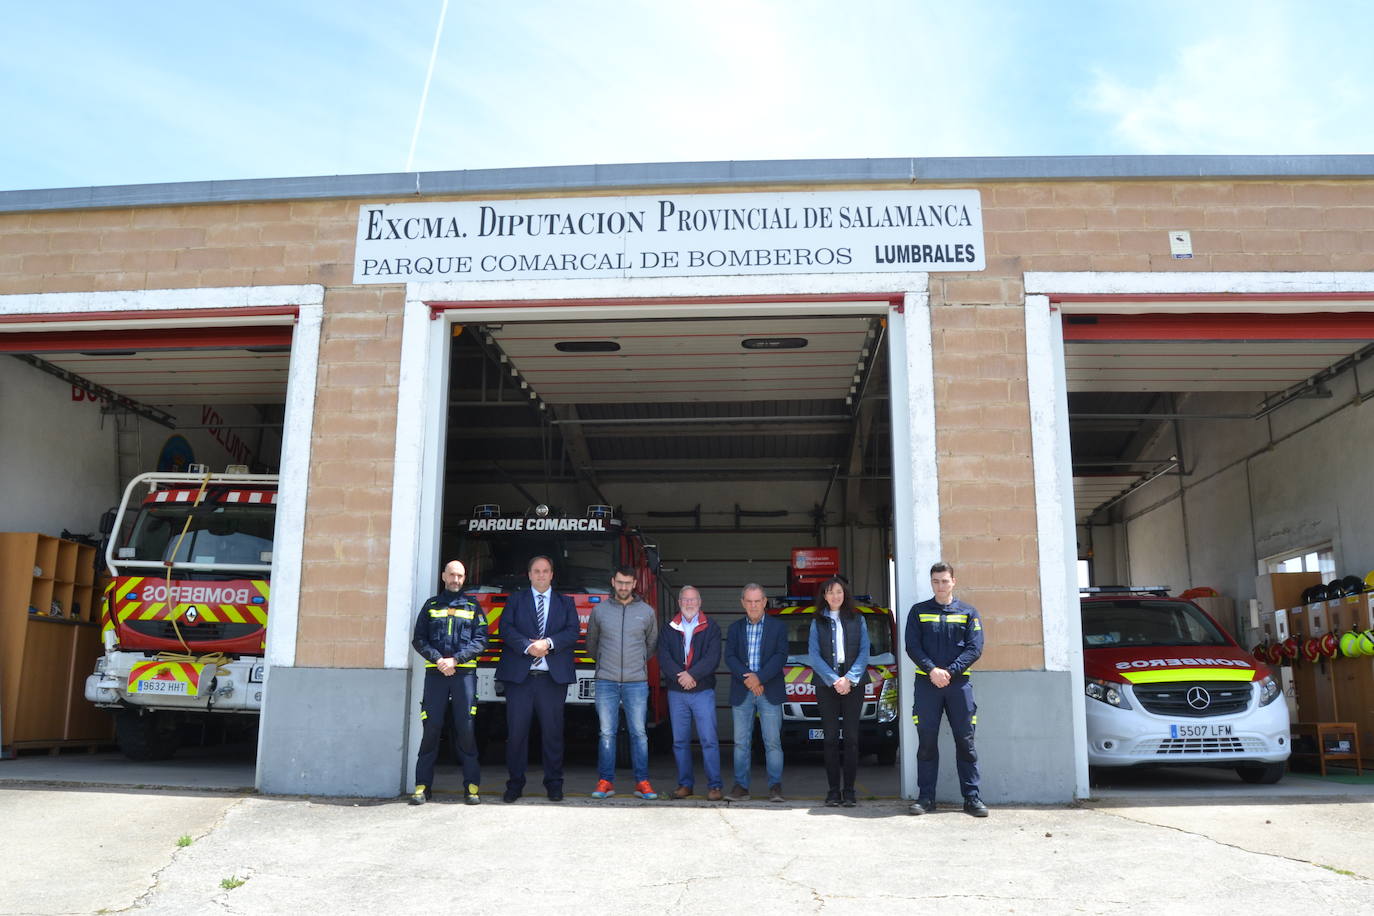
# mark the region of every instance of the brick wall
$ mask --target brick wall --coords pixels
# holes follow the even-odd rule
[[[1021,275],[1026,271],[1374,271],[1374,181],[1247,181],[1022,182],[982,185],[988,268],[980,274],[933,274],[931,289],[943,550],[957,569],[961,592],[985,611],[990,640],[984,668],[1035,669],[1043,666],[1026,376]],[[0,293],[19,293],[317,283],[327,287],[308,508],[298,662],[310,666],[367,667],[381,664],[401,298],[399,287],[350,287],[358,200],[0,214]],[[1169,229],[1191,230],[1195,257],[1184,262],[1171,258],[1166,234]],[[708,194],[762,189],[713,187]]]

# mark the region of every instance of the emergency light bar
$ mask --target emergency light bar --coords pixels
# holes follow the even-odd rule
[[[473,518],[497,518],[501,517],[501,507],[497,504],[482,504],[474,507],[473,514]]]
[[[1167,597],[1171,589],[1165,586],[1100,586],[1098,587],[1080,587],[1079,594],[1148,594]]]
[[[603,519],[608,519],[614,516],[612,506],[596,504],[588,506],[586,514],[588,518]]]

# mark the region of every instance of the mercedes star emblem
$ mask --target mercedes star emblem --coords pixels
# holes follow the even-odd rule
[[[1207,690],[1199,686],[1192,686],[1187,693],[1187,702],[1193,708],[1199,710],[1205,709],[1210,706],[1211,698]]]

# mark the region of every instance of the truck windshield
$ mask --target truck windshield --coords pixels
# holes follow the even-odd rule
[[[1232,643],[1203,612],[1190,603],[1151,599],[1118,599],[1107,601],[1086,601],[1082,603],[1082,622],[1084,647],[1090,649],[1113,648],[1133,646],[1228,646]]]
[[[870,665],[890,665],[896,662],[893,652],[891,629],[888,616],[880,614],[861,614],[868,630],[870,645]],[[784,616],[788,627],[788,664],[808,664],[808,643],[810,626],[815,614],[804,613]]]
[[[158,504],[145,506],[141,511],[132,529],[126,548],[133,548],[133,557],[124,554],[123,559],[176,562],[194,565],[217,564],[236,564],[270,566],[276,507],[253,505],[203,505],[195,509],[187,505]],[[170,556],[189,514],[191,521],[175,557]],[[235,573],[225,573],[231,579]]]
[[[475,592],[507,593],[530,586],[527,571],[530,558],[541,555],[551,557],[554,569],[554,588],[561,592],[609,594],[611,571],[618,561],[616,537],[586,537],[551,535],[499,535],[468,537],[460,551],[460,557],[469,571],[468,589]]]

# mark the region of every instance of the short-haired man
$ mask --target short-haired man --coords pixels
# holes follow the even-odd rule
[[[614,795],[616,741],[620,712],[623,708],[630,740],[631,760],[637,797],[650,800],[658,798],[648,778],[648,745],[646,724],[649,690],[647,665],[657,648],[658,626],[655,610],[635,594],[635,570],[620,566],[611,575],[612,599],[593,606],[586,634],[586,650],[596,663],[595,706],[599,720],[598,781],[590,796],[599,799]]]
[[[521,798],[526,780],[529,733],[535,714],[540,721],[544,784],[549,801],[563,801],[564,707],[568,685],[575,681],[574,651],[581,628],[574,600],[552,590],[554,572],[551,558],[537,555],[528,563],[527,572],[531,587],[511,595],[500,619],[502,650],[494,677],[503,683],[508,725],[507,756],[508,779],[502,802],[511,803]]]
[[[473,725],[476,679],[475,674],[476,660],[487,645],[487,621],[478,603],[461,594],[465,579],[465,567],[459,560],[451,560],[442,572],[443,590],[422,605],[415,622],[412,646],[424,658],[426,668],[421,706],[422,736],[415,772],[416,788],[409,802],[414,805],[424,804],[430,795],[445,717],[452,710],[454,747],[463,769],[466,804],[479,804],[480,769]]]
[[[979,775],[974,740],[977,710],[967,672],[982,654],[984,636],[978,610],[954,597],[955,580],[953,566],[938,561],[930,570],[933,597],[910,607],[905,629],[905,649],[915,665],[913,716],[918,734],[917,768],[918,798],[909,810],[915,816],[935,811],[935,793],[938,774],[938,739],[941,714],[948,715],[953,736],[964,811],[975,817],[986,817],[989,811],[979,796]]]
[[[721,639],[718,625],[703,612],[701,595],[695,587],[687,585],[678,592],[680,612],[660,633],[658,654],[660,670],[666,680],[669,710],[672,723],[674,756],[678,769],[678,785],[671,796],[675,800],[692,796],[694,789],[694,770],[691,751],[691,737],[694,724],[700,745],[709,788],[707,800],[719,801],[723,798],[715,708],[715,672],[721,658]]]
[[[726,796],[728,801],[744,801],[750,798],[753,723],[756,715],[760,723],[770,801],[782,802],[783,755],[781,737],[782,706],[785,700],[784,669],[788,655],[786,625],[766,611],[766,596],[761,585],[750,583],[742,589],[740,601],[746,616],[730,625],[726,638],[725,663],[731,674],[730,699],[733,718],[735,784]]]

